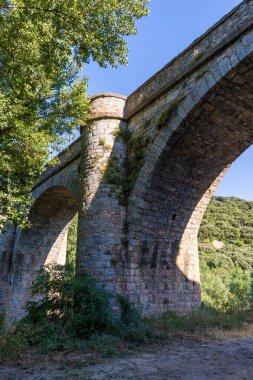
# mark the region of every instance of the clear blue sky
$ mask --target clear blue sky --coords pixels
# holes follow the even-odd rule
[[[85,67],[85,73],[89,78],[89,94],[93,95],[100,92],[115,92],[128,95],[132,92],[146,80],[178,54],[228,12],[242,1],[236,0],[159,0],[151,0],[149,5],[150,11],[150,15],[138,21],[137,26],[139,32],[137,36],[128,38],[129,57],[127,66],[116,69],[109,68],[103,69],[99,68],[97,64],[91,63]],[[253,148],[251,148],[236,160],[224,178],[220,186],[217,190],[216,195],[231,196],[232,195],[246,199],[253,200],[253,173],[252,169],[253,159]]]

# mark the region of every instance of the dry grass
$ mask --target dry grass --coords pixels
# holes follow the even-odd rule
[[[206,336],[212,339],[223,341],[231,339],[249,338],[253,337],[253,323],[247,322],[246,321],[241,328],[230,330],[224,330],[217,328],[210,329],[205,332],[205,336]]]

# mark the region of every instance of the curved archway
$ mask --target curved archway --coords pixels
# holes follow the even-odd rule
[[[46,264],[54,263],[65,264],[66,258],[67,234],[69,224],[78,210],[78,202],[74,195],[67,189],[61,186],[56,186],[48,189],[34,202],[30,212],[29,219],[31,226],[29,228],[19,231],[15,242],[12,265],[11,266],[9,300],[7,308],[8,317],[21,318],[24,313],[24,306],[29,298],[29,290],[35,275],[36,271]]]
[[[253,56],[251,54],[214,85],[184,118],[180,124],[167,140],[160,155],[155,164],[151,174],[145,184],[145,191],[140,207],[137,201],[135,214],[139,216],[130,232],[133,255],[131,261],[137,264],[135,280],[137,285],[132,295],[135,302],[141,303],[146,313],[161,312],[170,309],[183,312],[200,305],[200,288],[197,235],[204,212],[216,188],[233,161],[253,143],[253,109],[252,105],[253,95],[252,81],[253,77]]]
[[[6,304],[6,300],[8,293],[8,276],[10,268],[11,256],[13,248],[13,244],[15,237],[15,227],[9,224],[2,230],[0,230],[0,314],[4,313]]]
[[[237,308],[241,312],[245,311],[251,305],[251,290],[252,286],[251,282],[253,249],[252,248],[252,227],[253,205],[252,199],[253,179],[250,169],[253,161],[253,145],[243,153],[239,157],[232,165],[217,188],[204,214],[198,235],[198,244],[199,254],[202,304],[220,311],[233,311]]]

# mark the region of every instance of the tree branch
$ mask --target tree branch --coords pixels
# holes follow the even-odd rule
[[[53,13],[65,19],[67,19],[71,16],[65,12],[60,11],[56,9],[51,9],[38,7],[32,6],[16,6],[12,5],[8,6],[7,5],[5,6],[0,6],[0,9],[15,9],[19,8],[25,10],[34,10],[46,12]]]

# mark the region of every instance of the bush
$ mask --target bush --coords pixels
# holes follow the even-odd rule
[[[245,271],[238,267],[234,269],[232,274],[231,279],[229,283],[230,297],[230,309],[239,312],[250,309],[252,307],[253,295],[253,286],[252,275],[251,271]]]
[[[15,330],[6,329],[4,326],[4,315],[0,315],[0,363],[2,363],[7,360],[14,360],[18,358],[27,346],[26,340],[23,335]]]
[[[65,336],[78,337],[87,337],[95,332],[105,331],[110,329],[115,322],[115,318],[110,305],[110,294],[101,289],[97,288],[93,280],[87,275],[75,276],[73,272],[72,266],[64,266],[54,264],[47,266],[38,272],[36,279],[32,287],[32,296],[37,298],[27,303],[26,308],[28,314],[26,321],[35,324],[54,324],[57,330],[63,331]]]
[[[92,337],[102,334],[109,334],[117,336],[121,339],[137,342],[145,342],[148,338],[149,332],[147,326],[142,322],[140,314],[126,298],[121,296],[115,296],[97,287],[92,279],[87,275],[75,276],[72,265],[68,265],[64,267],[56,264],[47,266],[38,272],[36,279],[32,287],[32,295],[35,299],[27,303],[26,309],[28,314],[19,327],[22,331],[30,345],[36,345],[42,352],[62,349],[78,346],[81,339],[95,339]],[[111,304],[117,304],[121,313],[116,313]]]
[[[143,343],[148,341],[152,334],[150,328],[147,323],[145,323],[141,317],[140,311],[129,302],[128,298],[118,295],[117,296],[117,300],[119,304],[120,308],[121,315],[119,320],[117,321],[116,330],[117,335],[126,340],[138,343]]]
[[[238,264],[238,258],[235,252],[231,252],[236,259],[230,257],[230,247],[228,252],[224,250],[221,252],[213,248],[208,250],[200,250],[200,267],[202,291],[202,303],[207,306],[223,312],[244,311],[248,310],[252,308],[253,294],[252,295],[253,282],[251,265],[246,270],[244,266]],[[245,258],[244,261],[246,264],[247,253],[246,251],[244,254]],[[242,260],[240,257],[240,263]]]

